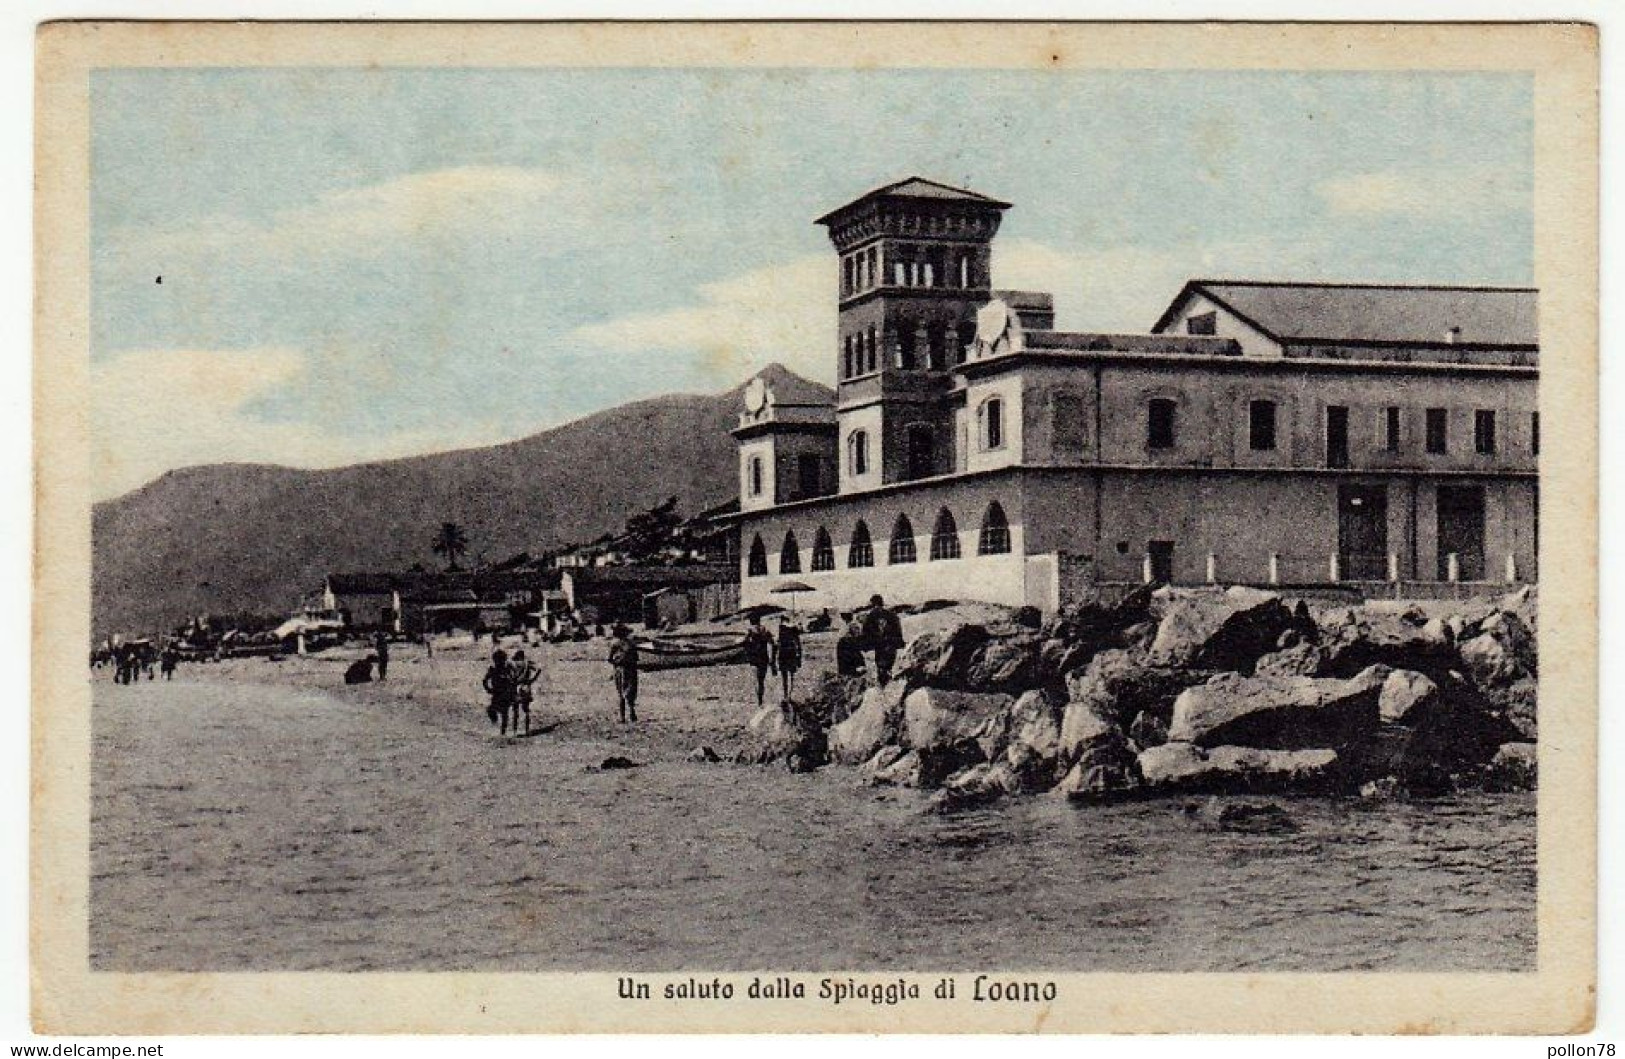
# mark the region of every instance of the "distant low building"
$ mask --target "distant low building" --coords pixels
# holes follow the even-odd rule
[[[360,629],[397,629],[400,611],[397,577],[384,573],[331,573],[325,578],[320,597],[321,609],[342,621],[345,626]]]
[[[585,624],[592,625],[616,622],[646,623],[644,597],[661,590],[683,590],[697,599],[709,586],[737,584],[734,567],[718,564],[698,564],[682,566],[615,566],[571,568],[560,571],[561,588],[568,607]],[[704,618],[720,616],[712,612],[695,615]],[[714,595],[720,601],[726,597]]]

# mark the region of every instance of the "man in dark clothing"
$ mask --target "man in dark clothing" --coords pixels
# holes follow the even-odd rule
[[[506,734],[510,715],[513,711],[515,693],[512,672],[505,652],[499,649],[493,652],[490,665],[482,679],[482,687],[491,698],[486,714],[493,725],[499,725],[502,734]]]
[[[782,707],[793,719],[795,715],[793,699],[794,677],[801,665],[802,657],[801,629],[794,621],[786,620],[780,622],[775,658],[776,664],[782,677]]]
[[[882,596],[877,594],[872,597],[869,609],[863,619],[864,640],[874,654],[877,682],[882,688],[889,682],[897,654],[904,645],[900,621],[895,613],[885,607]]]
[[[754,670],[757,702],[759,708],[764,704],[765,694],[765,683],[768,672],[775,669],[773,637],[761,624],[759,615],[750,616],[744,647],[745,659]]]
[[[854,620],[847,623],[843,632],[836,642],[835,649],[835,657],[837,673],[842,676],[861,676],[865,674],[866,668],[863,652],[863,632],[861,624]]]
[[[389,652],[388,639],[384,632],[380,631],[374,634],[373,642],[377,668],[377,678],[381,681],[386,679],[389,660]]]
[[[618,697],[619,715],[621,723],[637,721],[636,704],[638,681],[638,649],[630,634],[630,629],[623,624],[616,624],[613,628],[613,635],[607,661],[611,664]]]
[[[518,731],[520,715],[523,715],[525,735],[529,735],[531,728],[531,706],[534,696],[533,686],[541,674],[539,668],[527,659],[523,649],[516,651],[510,664],[515,689],[514,728]]]
[[[178,654],[173,647],[166,647],[160,657],[160,668],[166,681],[172,680],[178,661]]]

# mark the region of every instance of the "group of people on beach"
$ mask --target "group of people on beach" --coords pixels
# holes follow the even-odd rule
[[[836,669],[842,676],[858,676],[867,673],[865,653],[873,654],[875,678],[879,686],[888,684],[897,657],[904,644],[900,620],[877,593],[866,608],[851,616],[836,644]],[[744,659],[752,669],[757,707],[765,705],[768,674],[780,676],[782,709],[794,714],[795,678],[803,663],[803,627],[793,618],[783,618],[773,633],[763,626],[760,614],[751,614],[744,640]],[[482,679],[482,688],[489,698],[487,717],[502,735],[519,732],[522,717],[525,735],[531,734],[531,708],[541,670],[519,649],[511,656],[500,647],[492,652],[491,662]],[[628,626],[619,622],[612,627],[607,657],[617,701],[619,723],[636,723],[639,673],[639,647]],[[380,677],[388,655],[381,654]]]
[[[531,732],[531,706],[534,700],[534,688],[542,671],[527,658],[524,649],[515,650],[511,658],[504,649],[499,648],[492,652],[491,662],[482,679],[482,687],[489,697],[487,715],[492,724],[498,727],[500,734],[519,733],[521,717],[524,725],[523,732],[528,736]]]
[[[166,680],[172,679],[179,660],[179,654],[172,645],[159,650],[148,643],[127,643],[113,646],[102,654],[93,654],[92,665],[98,667],[105,662],[113,666],[115,683],[131,685],[145,676],[149,681],[156,679],[155,664]]]

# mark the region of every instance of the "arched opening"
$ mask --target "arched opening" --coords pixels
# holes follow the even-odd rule
[[[810,570],[814,572],[823,572],[835,570],[835,562],[832,541],[827,529],[821,526],[816,533],[811,559]]]
[[[872,567],[874,563],[872,543],[870,532],[865,522],[860,519],[853,531],[848,550],[848,568]]]
[[[979,434],[983,450],[991,450],[1003,447],[1005,440],[1003,401],[1000,397],[992,397],[983,402],[979,410]]]
[[[765,546],[759,534],[754,536],[748,555],[747,576],[762,576],[768,573]]]
[[[894,565],[915,562],[917,557],[913,527],[906,515],[899,515],[894,525],[889,548],[889,563]]]
[[[1001,505],[996,501],[991,503],[984,516],[979,533],[978,554],[983,555],[1003,554],[1011,552],[1011,540],[1008,522]]]
[[[961,551],[957,525],[950,511],[945,507],[939,511],[933,530],[930,548],[930,559],[935,560],[958,559],[961,555]]]
[[[869,466],[868,436],[866,431],[858,430],[848,436],[848,459],[849,473],[854,476],[861,476],[867,474]]]
[[[897,363],[897,367],[903,370],[913,370],[916,366],[916,336],[915,329],[911,321],[905,319],[900,321],[898,333],[899,339]]]
[[[793,531],[787,531],[781,549],[779,567],[779,572],[782,574],[801,573],[801,565],[798,542]]]

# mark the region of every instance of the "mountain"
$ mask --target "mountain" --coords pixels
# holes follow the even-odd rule
[[[197,613],[287,613],[330,572],[405,569],[415,563],[436,566],[429,545],[442,520],[463,525],[471,544],[468,560],[494,561],[620,530],[628,516],[676,494],[681,512],[689,515],[737,494],[736,448],[729,434],[741,409],[742,386],[718,395],[669,395],[619,406],[512,443],[324,470],[238,464],[207,465],[173,471],[128,494],[94,505],[93,516],[92,605],[94,633],[165,629]],[[775,364],[761,373],[779,391],[813,387],[833,401],[831,392]]]

